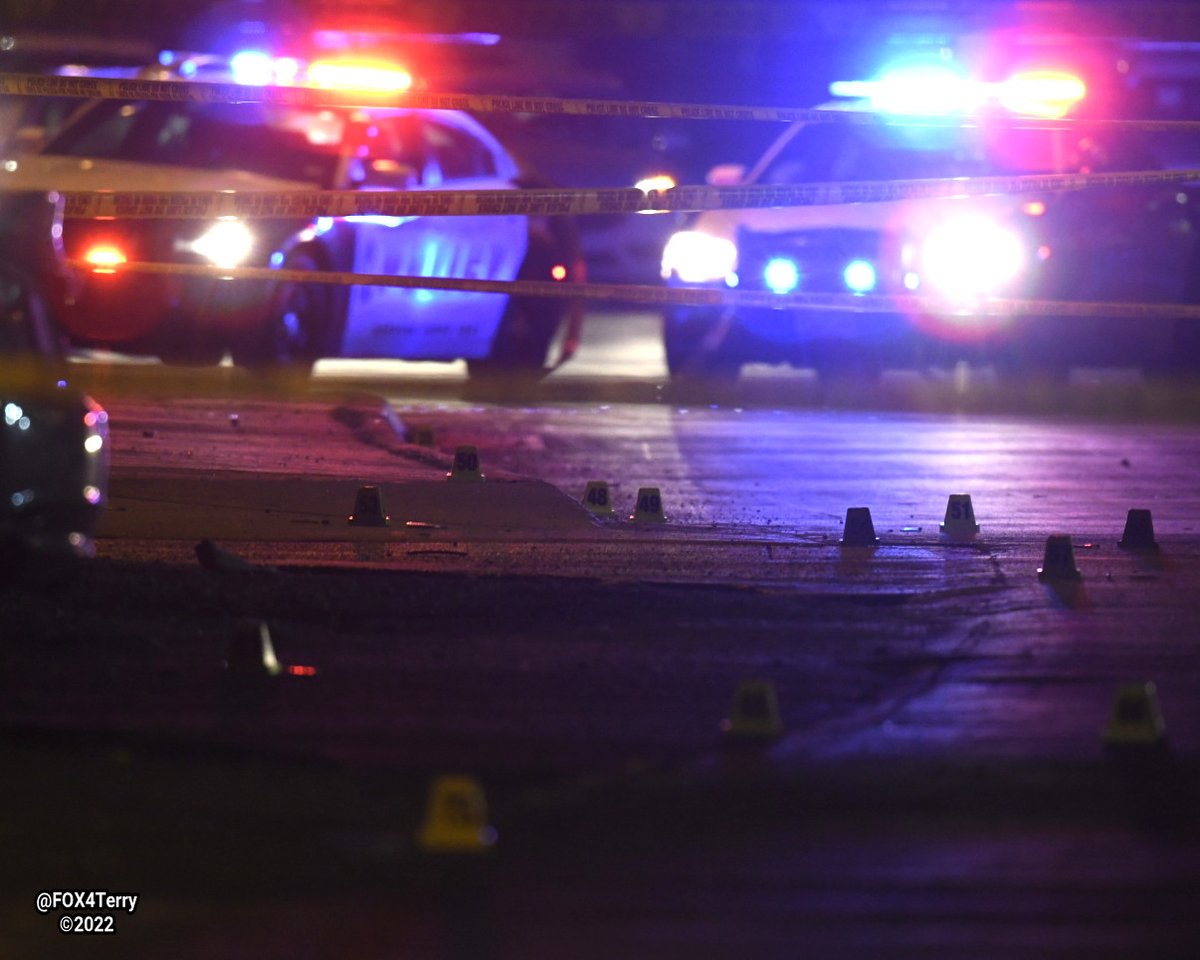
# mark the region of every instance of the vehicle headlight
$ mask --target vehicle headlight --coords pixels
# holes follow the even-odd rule
[[[784,295],[791,293],[800,285],[802,277],[799,265],[789,257],[775,257],[768,262],[763,271],[763,279],[768,289],[777,294]]]
[[[849,262],[843,270],[843,281],[848,289],[855,294],[864,294],[869,293],[875,289],[878,279],[876,268],[870,261],[862,259],[856,259]]]
[[[925,240],[921,254],[922,280],[934,292],[949,297],[974,297],[994,294],[1019,275],[1025,265],[1025,250],[1020,238],[1012,231],[984,217],[968,217],[947,222],[934,229]]]
[[[191,244],[191,250],[209,260],[218,267],[227,268],[236,267],[247,259],[253,247],[254,237],[250,229],[241,221],[231,220],[217,223]]]
[[[673,275],[684,283],[700,283],[724,280],[732,274],[736,266],[737,258],[736,246],[730,240],[700,231],[680,231],[671,236],[665,246],[662,258],[662,277],[669,280]]]

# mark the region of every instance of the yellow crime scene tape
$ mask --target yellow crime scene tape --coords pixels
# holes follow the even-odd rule
[[[254,103],[306,107],[382,107],[455,110],[473,112],[657,119],[829,123],[865,125],[975,126],[987,125],[1013,126],[1025,129],[1063,129],[1078,125],[1158,131],[1200,130],[1200,121],[1125,119],[1061,119],[991,116],[979,118],[913,116],[852,110],[593,99],[434,92],[410,90],[402,92],[350,91],[300,86],[251,85],[203,81],[99,78],[15,73],[0,73],[0,94],[11,95],[213,103]]]
[[[1200,181],[1200,169],[1101,173],[821,183],[794,185],[760,184],[744,186],[678,186],[668,190],[644,192],[636,188],[502,190],[326,191],[252,191],[64,192],[66,218],[172,219],[242,219],[377,216],[576,215],[648,212],[674,212],[865,203],[1007,194],[1040,193],[1118,186],[1175,184]]]
[[[63,191],[66,217],[129,219],[311,219],[317,217],[389,216],[573,215],[749,209],[1070,191],[1113,186],[1181,184],[1200,180],[1200,169],[798,184],[700,185],[645,192],[636,188],[451,191]],[[136,262],[116,266],[113,271],[198,277],[414,288],[621,302],[654,306],[714,306],[792,310],[1003,317],[1027,316],[1200,319],[1200,305],[1109,303],[1000,299],[970,303],[914,296],[790,293],[722,289],[413,277],[244,267],[226,268],[195,264]],[[977,125],[982,121],[957,118],[904,118],[868,112],[654,102],[407,92],[374,94],[299,87],[246,85],[175,80],[133,80],[0,73],[1,94],[226,103],[263,103],[296,106],[385,106],[489,112],[708,120],[752,120],[819,123]],[[1110,120],[1086,124],[1175,131],[1200,127],[1200,121]],[[1019,118],[997,121],[1027,127],[1067,128],[1081,121]],[[92,270],[91,264],[71,261],[80,271]]]
[[[966,302],[951,299],[911,296],[804,293],[776,294],[766,291],[711,288],[539,281],[514,281],[386,275],[331,271],[313,271],[259,267],[222,268],[213,265],[136,261],[103,268],[105,272],[174,275],[217,280],[232,279],[444,290],[595,301],[620,301],[636,305],[733,307],[783,310],[977,317],[1110,317],[1114,319],[1183,319],[1200,320],[1200,304],[1060,301],[993,298]],[[71,260],[70,266],[91,273],[93,265],[81,260]]]

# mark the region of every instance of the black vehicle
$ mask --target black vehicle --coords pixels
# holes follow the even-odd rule
[[[74,280],[63,260],[61,245],[62,201],[57,193],[15,192],[0,194],[0,353],[11,364],[14,358],[60,358],[63,344],[52,317],[53,304],[69,299]]]

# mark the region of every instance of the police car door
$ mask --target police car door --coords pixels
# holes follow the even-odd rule
[[[506,295],[468,292],[359,286],[351,291],[345,343],[345,355],[442,360],[486,357],[508,300]],[[525,217],[353,217],[355,238],[354,271],[361,273],[452,278],[515,280],[528,243]],[[362,149],[362,189],[402,186],[415,190],[508,188],[512,185],[499,177],[491,151],[462,126],[416,113],[378,118]]]

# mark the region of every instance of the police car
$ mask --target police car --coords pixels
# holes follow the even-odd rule
[[[1170,185],[932,200],[915,199],[829,206],[706,212],[668,239],[661,268],[668,284],[763,291],[928,296],[969,304],[987,298],[1178,303],[1196,302],[1200,253],[1196,200],[1190,191]],[[1088,89],[1076,75],[1042,70],[1019,73],[1001,82],[975,83],[948,69],[906,67],[874,80],[834,84],[827,109],[903,113],[908,123],[797,123],[784,130],[752,167],[715,167],[708,179],[721,184],[783,184],[1142,170],[1162,167],[1152,135],[1077,124],[913,123],[921,113],[1059,117],[1074,115]],[[748,361],[789,362],[832,376],[872,377],[886,366],[945,366],[962,360],[990,364],[1003,376],[1064,378],[1071,365],[1140,365],[1146,369],[1200,370],[1200,324],[1184,319],[1150,323],[1098,316],[1020,318],[677,307],[664,315],[665,352],[672,375],[732,377]]]
[[[289,363],[305,366],[322,357],[382,357],[412,360],[467,360],[472,371],[541,371],[570,354],[578,335],[579,308],[566,299],[509,297],[503,294],[133,274],[114,269],[124,261],[156,261],[466,279],[572,281],[581,279],[582,265],[571,224],[559,217],[361,217],[293,220],[69,220],[62,235],[68,258],[93,264],[80,293],[57,305],[58,321],[74,343],[148,353],[181,362],[214,362],[229,351],[235,362],[257,368]],[[35,156],[6,161],[0,181],[7,189],[212,191],[506,189],[530,182],[511,155],[485,128],[464,112],[409,109],[359,109],[114,99],[93,102]],[[255,54],[230,59],[179,57],[170,65],[170,77],[318,84],[327,87],[403,90],[412,80],[403,70],[339,61],[307,64]]]

